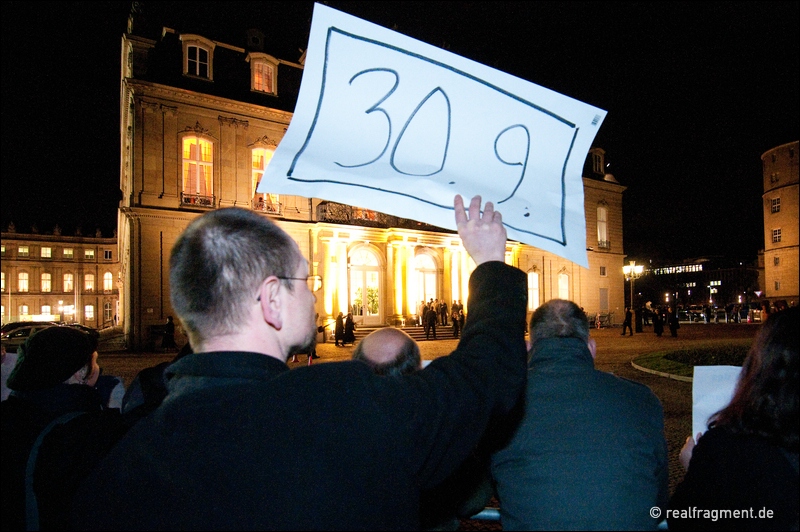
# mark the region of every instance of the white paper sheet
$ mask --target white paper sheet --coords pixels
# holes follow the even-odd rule
[[[257,191],[314,197],[366,208],[455,230],[452,198],[459,193],[467,200],[478,194],[502,213],[509,239],[533,245],[588,268],[582,174],[585,157],[607,112],[563,95],[320,4],[315,5],[300,93],[293,118],[261,181]]]
[[[738,366],[695,366],[693,376],[693,404],[692,437],[707,430],[707,424],[709,417],[729,404],[732,397],[742,368]]]

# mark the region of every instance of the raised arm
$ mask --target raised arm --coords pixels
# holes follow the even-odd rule
[[[456,195],[454,201],[455,217],[459,235],[463,241],[464,247],[477,265],[490,261],[504,261],[507,236],[506,230],[502,223],[502,216],[500,212],[495,212],[492,202],[487,202],[481,214],[481,196],[472,197],[468,211],[465,210],[463,199],[460,195]]]

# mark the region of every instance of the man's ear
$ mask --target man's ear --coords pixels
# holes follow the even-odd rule
[[[265,321],[275,329],[279,331],[282,327],[283,318],[282,313],[284,305],[283,296],[284,295],[280,279],[274,276],[270,276],[261,285],[258,298],[259,300],[261,313]]]
[[[597,347],[595,339],[590,337],[587,342],[588,347],[590,351],[592,358],[595,359],[596,357],[596,349]]]

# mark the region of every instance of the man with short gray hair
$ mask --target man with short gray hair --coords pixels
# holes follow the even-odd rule
[[[481,197],[473,198],[467,211],[459,195],[453,205],[460,238],[477,266],[470,277],[470,317],[456,351],[431,363],[427,368],[401,379],[382,378],[360,361],[320,364],[290,370],[285,361],[295,352],[306,352],[316,338],[315,294],[320,284],[294,241],[266,217],[245,209],[227,208],[209,212],[193,221],[178,239],[170,261],[173,308],[187,331],[193,352],[167,368],[169,394],[157,409],[136,424],[94,471],[75,499],[72,526],[82,529],[197,530],[350,530],[417,529],[420,525],[420,492],[439,484],[467,458],[484,431],[491,414],[511,410],[525,386],[525,356],[526,275],[504,263],[507,235],[500,216],[489,201],[481,212]]]
[[[535,311],[531,319],[527,390],[519,424],[509,443],[492,456],[492,474],[495,479],[503,530],[637,530],[656,529],[668,503],[668,461],[661,403],[647,386],[594,369],[596,344],[589,334],[588,322],[582,310],[574,302],[559,299],[546,302]]]

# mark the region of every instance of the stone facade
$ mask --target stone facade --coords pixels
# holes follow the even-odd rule
[[[790,304],[800,302],[800,264],[799,260],[800,240],[800,217],[798,209],[800,186],[798,182],[798,146],[800,142],[796,141],[773,148],[762,155],[763,175],[764,251],[764,297],[773,303],[782,300]]]
[[[120,182],[123,193],[119,221],[120,268],[124,287],[121,314],[128,345],[136,351],[153,343],[149,331],[173,314],[169,296],[169,253],[178,236],[191,220],[212,208],[239,207],[260,211],[293,236],[310,265],[310,273],[323,276],[323,289],[316,295],[320,324],[329,324],[339,312],[353,312],[358,323],[400,325],[414,322],[421,299],[468,300],[468,277],[474,266],[455,233],[375,211],[304,197],[255,193],[254,169],[279,143],[290,122],[301,75],[303,56],[297,62],[274,59],[276,92],[265,94],[254,88],[250,60],[272,56],[172,29],[166,27],[149,35],[133,33],[133,23],[123,37],[121,103],[121,159]],[[625,188],[603,172],[603,150],[592,149],[583,178],[589,265],[588,270],[558,256],[518,242],[507,242],[506,262],[529,273],[529,311],[551,298],[562,297],[573,300],[591,314],[613,312],[615,321],[621,322],[624,292],[622,230],[622,194]],[[187,73],[186,46],[206,47],[213,60],[203,69]]]
[[[13,321],[62,321],[79,323],[96,329],[113,325],[119,310],[118,304],[120,291],[119,258],[116,238],[73,236],[63,236],[59,234],[26,234],[10,231],[2,233],[2,323]]]

